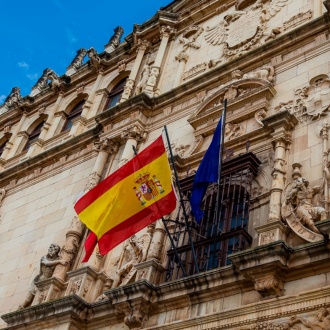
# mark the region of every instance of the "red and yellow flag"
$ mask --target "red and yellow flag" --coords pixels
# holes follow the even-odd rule
[[[176,203],[176,197],[172,186],[171,173],[162,137],[161,136],[149,146],[127,163],[108,177],[78,200],[74,207],[80,219],[92,232],[89,236],[85,243],[86,255],[83,261],[87,261],[97,242],[101,255],[104,255],[117,245],[151,223],[174,210]]]

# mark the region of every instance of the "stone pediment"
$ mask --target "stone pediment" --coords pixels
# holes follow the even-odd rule
[[[224,99],[228,100],[227,110],[226,123],[239,124],[251,118],[255,117],[257,122],[262,126],[262,124],[259,117],[265,117],[270,106],[269,102],[274,96],[276,92],[271,82],[264,79],[256,78],[245,78],[220,86],[219,90],[205,99],[197,109],[193,115],[187,120],[195,129],[195,135],[207,136],[212,134],[220,118],[223,109]]]

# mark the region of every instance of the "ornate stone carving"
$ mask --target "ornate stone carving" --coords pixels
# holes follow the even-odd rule
[[[270,2],[261,0],[256,0],[252,1],[244,1],[244,5],[236,5],[236,11],[233,12],[227,15],[215,26],[206,28],[205,40],[212,45],[221,47],[221,52],[218,60],[211,61],[211,67],[223,61],[223,59],[227,59],[239,56],[252,49],[258,46],[261,38],[265,36],[269,38],[270,34],[276,32],[267,33],[267,24],[286,4],[288,0],[278,0]],[[247,10],[241,10],[251,5],[253,5]]]
[[[73,281],[72,280],[70,291],[69,289],[69,294],[77,294],[81,286],[82,282],[82,278],[78,278]]]
[[[124,30],[121,26],[117,26],[114,30],[114,34],[111,37],[106,47],[105,51],[109,53],[113,51],[119,46],[121,38],[124,32]]]
[[[309,86],[305,86],[295,91],[295,102],[293,112],[297,117],[299,121],[306,119],[316,120],[326,115],[326,113],[330,108],[330,80],[327,75],[323,74],[317,76],[310,80]]]
[[[123,60],[118,62],[117,66],[119,73],[124,71],[126,70],[126,66],[128,61],[127,59],[123,59]]]
[[[296,116],[294,112],[293,111],[293,101],[291,100],[287,102],[280,102],[279,105],[274,108],[275,112],[278,113],[284,111],[288,111],[292,114]]]
[[[146,260],[147,255],[151,240],[151,234],[147,233],[143,235],[138,239],[134,234],[129,240],[123,251],[120,264],[113,282],[112,288],[118,287],[120,285],[126,284],[130,282],[134,281],[135,276],[137,271],[135,265],[142,262]]]
[[[144,39],[138,39],[136,44],[135,46],[137,50],[138,53],[139,51],[140,50],[146,51],[150,46],[150,42],[148,40]]]
[[[149,307],[150,303],[144,300],[139,300],[135,301],[131,301],[122,303],[115,306],[115,308],[121,312],[125,313],[124,321],[127,326],[131,329],[140,329],[144,324],[148,317]]]
[[[76,56],[73,59],[71,63],[68,68],[75,68],[73,69],[78,70],[82,65],[84,59],[87,53],[87,50],[83,48],[81,48],[76,52]]]
[[[37,94],[36,93],[46,89],[49,86],[56,91],[57,91],[61,90],[63,85],[68,83],[70,82],[70,78],[68,76],[64,75],[60,77],[52,70],[48,68],[43,71],[43,72],[42,76],[38,79],[37,83],[32,87],[33,94]]]
[[[187,61],[189,55],[185,52],[190,48],[198,49],[202,46],[200,44],[196,42],[196,39],[200,36],[203,31],[203,28],[195,25],[192,25],[184,31],[182,35],[179,39],[179,42],[183,44],[183,47],[179,54],[175,57],[178,61],[183,60]]]
[[[13,87],[8,97],[5,99],[4,104],[7,108],[17,107],[18,106],[22,104],[22,97],[20,93],[20,88],[16,87]]]
[[[119,145],[108,138],[104,138],[99,141],[94,142],[94,149],[98,151],[105,151],[109,153],[110,154],[114,154],[118,151]]]
[[[283,281],[277,276],[272,274],[256,279],[255,280],[255,284],[254,286],[256,291],[258,291],[263,297],[276,296],[280,296],[282,291],[284,287]]]
[[[230,122],[225,125],[225,140],[227,140],[228,141],[238,137],[243,134],[243,130],[241,126],[242,125],[236,124]]]
[[[170,26],[162,25],[160,28],[160,37],[161,39],[165,37],[169,37],[172,34],[176,33],[176,29]]]
[[[328,310],[324,307],[323,307],[319,309],[319,310],[316,317],[316,321],[314,316],[312,320],[307,320],[304,318],[297,317],[295,320],[298,322],[300,321],[303,325],[309,329],[316,330],[326,330],[330,329],[330,314]]]
[[[274,80],[274,74],[275,72],[273,67],[271,66],[266,66],[253,72],[248,73],[244,74],[242,78],[245,79],[255,79],[257,78],[267,80],[270,82],[273,82]]]
[[[308,10],[307,12],[302,12],[295,15],[288,20],[283,23],[283,27],[285,31],[296,27],[297,26],[311,19],[312,19],[313,15],[312,10]]]
[[[181,145],[183,144],[179,145],[179,146],[175,148],[175,151],[177,154],[178,155],[182,158],[184,157],[185,153],[190,146],[191,145]]]
[[[264,110],[259,110],[261,111],[257,111],[255,114],[255,118],[258,123],[262,126],[263,126],[262,119],[264,119],[267,115],[266,111]]]
[[[150,66],[146,64],[143,68],[141,73],[141,77],[139,82],[136,87],[136,94],[140,94],[145,88],[150,75],[151,69],[150,71]]]
[[[29,292],[25,300],[19,307],[20,310],[26,307],[30,306],[38,290],[35,284],[42,280],[47,279],[52,277],[55,267],[59,264],[63,265],[63,266],[67,265],[67,261],[60,258],[59,254],[60,250],[59,246],[55,244],[51,244],[48,250],[47,255],[43,256],[40,261],[40,271],[38,275],[34,279],[29,289]],[[46,292],[43,296],[41,292],[39,295],[38,301],[42,302],[46,297]],[[39,298],[44,296],[44,298]]]
[[[121,135],[122,138],[125,139],[133,139],[137,141],[138,142],[143,142],[145,141],[147,137],[147,133],[139,126],[138,125],[134,125],[124,129]]]
[[[178,55],[175,56],[175,59],[180,62],[185,62],[185,64],[188,60],[189,56],[185,51],[181,51]]]
[[[311,242],[322,241],[323,237],[315,226],[314,222],[327,219],[327,211],[322,207],[317,205],[315,201],[315,197],[323,192],[323,186],[317,186],[309,187],[309,182],[305,178],[301,177],[300,169],[301,165],[297,163],[292,165],[294,169],[293,176],[294,181],[289,183],[285,188],[283,192],[282,205],[281,214],[292,230],[299,236],[305,240]]]
[[[85,188],[85,191],[88,191],[95,187],[100,181],[101,177],[97,172],[94,172],[89,175],[88,181]]]
[[[207,70],[208,65],[207,64],[206,62],[199,64],[195,66],[188,70],[189,71],[184,72],[182,79],[185,80],[189,79],[202,73]]]
[[[87,56],[89,57],[89,65],[92,66],[97,72],[100,68],[101,62],[101,60],[97,52],[94,48],[90,48],[87,52]]]

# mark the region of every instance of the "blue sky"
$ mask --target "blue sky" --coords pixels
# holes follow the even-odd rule
[[[115,27],[121,25],[124,29],[124,37],[133,31],[133,24],[140,24],[152,17],[161,7],[169,4],[172,0],[135,0],[118,1],[104,0],[92,1],[82,0],[78,1],[72,0],[18,0],[14,1],[6,1],[1,10],[0,29],[1,50],[0,65],[0,105],[13,87],[20,87],[22,96],[29,95],[32,87],[40,76],[45,68],[50,68],[60,75],[65,73],[66,67],[70,64],[78,49],[94,47],[98,52],[103,52],[105,44],[109,41]]]

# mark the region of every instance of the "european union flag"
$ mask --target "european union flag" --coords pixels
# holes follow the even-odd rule
[[[200,209],[201,203],[208,187],[209,183],[214,183],[218,182],[219,170],[220,149],[223,115],[218,124],[214,134],[213,138],[209,147],[205,154],[195,175],[192,191],[192,195],[190,199],[191,209],[194,216],[197,222],[199,224],[203,216],[203,211]]]

